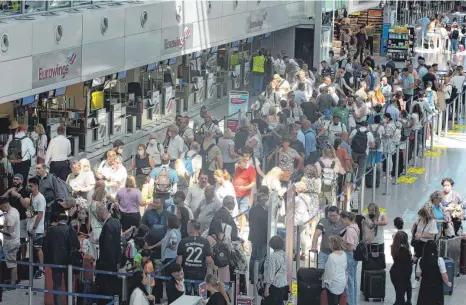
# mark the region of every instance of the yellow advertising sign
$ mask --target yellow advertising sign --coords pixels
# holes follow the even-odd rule
[[[386,213],[386,208],[379,208],[379,211],[383,213]],[[363,214],[368,214],[368,209],[366,208],[363,212]]]
[[[425,151],[424,154],[424,156],[429,157],[433,157],[435,158],[440,157],[442,153],[439,151]]]
[[[398,183],[413,184],[417,179],[417,177],[405,176],[403,176],[398,178]]]
[[[409,168],[407,172],[409,174],[415,174],[419,175],[423,174],[426,170],[425,168],[418,168],[412,167],[414,168]]]
[[[91,111],[93,110],[100,109],[104,108],[104,95],[103,91],[93,91],[91,95],[92,99],[91,100]]]
[[[297,296],[298,292],[298,288],[297,281],[293,280],[292,283],[292,287],[291,292],[292,290],[292,296]]]

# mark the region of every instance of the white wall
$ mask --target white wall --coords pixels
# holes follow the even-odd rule
[[[245,38],[294,26],[305,16],[305,4],[304,0],[277,1],[260,1],[252,0],[242,1],[173,0],[169,1],[147,1],[142,4],[127,4],[92,10],[84,9],[79,13],[58,12],[58,16],[46,17],[37,15],[30,21],[12,19],[0,24],[0,70],[5,71],[1,76],[5,81],[0,83],[0,103],[42,92],[89,79],[129,69],[214,46]],[[32,78],[37,76],[37,71],[32,71],[31,59],[33,54],[40,60],[42,55],[52,52],[61,52],[76,47],[81,48],[82,58],[80,79],[75,80],[46,80],[43,87],[33,89]],[[290,30],[275,40],[281,49],[290,49],[289,55],[294,53],[294,34],[294,30]],[[165,48],[165,39],[175,40],[186,32],[186,28],[190,30],[190,37],[185,37],[185,45]],[[41,62],[44,68],[51,69],[58,65],[67,64],[48,59]],[[8,44],[4,43],[2,37],[6,37]]]

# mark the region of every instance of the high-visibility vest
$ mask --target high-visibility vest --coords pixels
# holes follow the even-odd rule
[[[264,69],[265,57],[263,56],[257,56],[253,57],[253,66],[252,70],[253,72],[257,72],[264,73]]]

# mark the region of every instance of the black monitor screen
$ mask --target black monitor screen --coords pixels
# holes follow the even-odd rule
[[[59,88],[55,90],[55,95],[56,97],[65,95],[66,92],[66,88],[68,87],[61,87],[63,88]]]
[[[211,48],[211,53],[216,53],[218,50],[218,46],[214,47]]]
[[[271,33],[269,32],[264,34],[264,38],[269,38],[271,35]]]
[[[254,37],[250,37],[247,39],[247,43],[252,43],[254,39]]]
[[[22,99],[22,104],[23,106],[35,103],[36,101],[35,96],[33,95],[26,97]]]
[[[231,43],[231,47],[238,47],[239,43],[238,41],[235,41]]]
[[[151,65],[150,63],[147,67],[147,70],[148,72],[153,71],[156,69],[156,65],[157,64],[153,63]]]
[[[48,93],[47,97],[49,98],[53,98],[55,93],[55,90],[50,90]]]
[[[127,71],[121,71],[123,72],[119,72],[118,75],[117,79],[120,80],[126,78]]]

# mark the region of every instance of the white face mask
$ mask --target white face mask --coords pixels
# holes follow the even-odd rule
[[[138,150],[138,154],[141,156],[144,155],[144,150]]]
[[[444,186],[444,190],[447,194],[448,193],[450,192],[452,187],[450,186]]]
[[[432,88],[428,88],[430,87],[426,88],[426,91],[432,91]]]
[[[123,150],[122,148],[119,148],[117,152],[119,153],[117,154],[122,154]]]
[[[150,138],[149,143],[153,145],[154,143],[155,145],[156,141],[155,139],[151,139]]]

